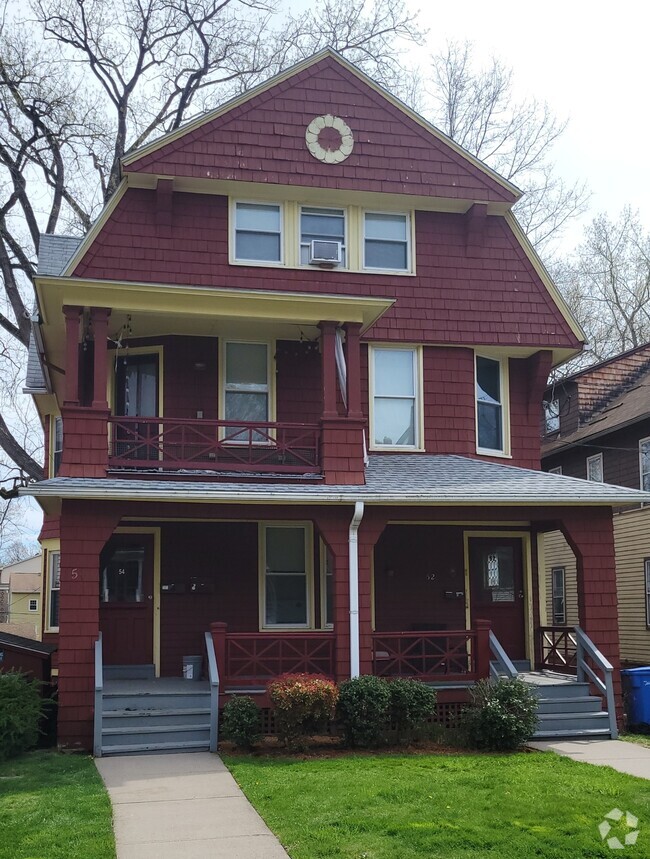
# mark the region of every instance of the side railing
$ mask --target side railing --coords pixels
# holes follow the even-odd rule
[[[497,679],[504,676],[513,679],[518,676],[518,672],[492,630],[490,628],[489,635],[489,641],[492,658],[490,662],[490,674],[492,678]]]
[[[612,739],[617,739],[618,735],[613,679],[613,668],[611,664],[585,632],[579,626],[575,626],[577,682],[591,682],[605,700],[609,719],[610,734]]]
[[[205,632],[205,640],[207,656],[208,670],[208,676],[210,687],[210,751],[216,753],[218,744],[219,696],[219,672],[213,638],[211,632]]]
[[[561,673],[575,673],[577,665],[577,636],[574,628],[563,626],[548,626],[538,628],[540,661],[538,668],[555,671]]]
[[[94,671],[95,675],[94,698],[93,744],[93,752],[95,757],[100,757],[102,753],[102,731],[103,709],[103,664],[102,633],[99,631],[99,636],[94,645]]]

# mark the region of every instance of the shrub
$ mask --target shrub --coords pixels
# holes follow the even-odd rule
[[[304,746],[306,736],[314,733],[326,723],[334,717],[338,696],[338,689],[332,681],[316,675],[304,674],[286,674],[270,682],[267,687],[268,693],[275,710],[276,732],[287,747],[296,749]]]
[[[221,727],[222,734],[224,738],[233,742],[240,748],[251,749],[255,743],[259,741],[261,734],[260,713],[259,709],[251,697],[247,696],[235,696],[224,705]]]
[[[26,675],[14,671],[0,672],[0,760],[21,754],[36,745],[39,737],[39,723],[43,713],[43,706],[38,681],[29,679]]]
[[[436,692],[430,687],[418,680],[397,678],[389,683],[390,699],[390,715],[391,721],[395,726],[399,738],[411,739],[424,729],[427,721],[432,715],[436,700]]]
[[[365,747],[378,745],[384,737],[388,720],[391,697],[389,683],[385,680],[369,674],[341,682],[339,689],[338,717],[346,744],[351,747]]]
[[[472,697],[471,705],[463,709],[460,722],[463,735],[469,745],[478,749],[498,751],[514,750],[522,745],[534,734],[538,720],[537,716],[538,700],[534,693],[528,685],[517,679],[501,679],[495,682],[483,680],[476,684],[471,693]]]

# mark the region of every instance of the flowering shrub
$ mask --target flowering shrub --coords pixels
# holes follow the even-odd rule
[[[276,728],[279,737],[289,748],[298,748],[304,745],[305,737],[316,732],[318,728],[334,717],[339,694],[336,685],[332,681],[316,675],[304,674],[286,674],[270,682],[267,687],[270,700],[274,707]]]

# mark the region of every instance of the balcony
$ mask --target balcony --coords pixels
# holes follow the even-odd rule
[[[320,472],[320,427],[315,424],[298,423],[254,422],[148,417],[112,417],[109,420],[109,469],[152,470],[231,470],[241,472],[301,474]]]

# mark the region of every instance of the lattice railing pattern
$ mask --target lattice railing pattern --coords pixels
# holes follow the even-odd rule
[[[374,674],[383,677],[411,677],[434,680],[442,678],[467,680],[476,678],[476,651],[477,639],[476,632],[472,630],[462,631],[387,633],[377,633],[373,635],[373,658]]]
[[[284,673],[302,673],[319,674],[332,677],[334,673],[334,645],[335,639],[333,633],[283,633],[279,636],[274,633],[227,633],[226,638],[226,666],[225,673],[228,684],[263,683]]]
[[[538,633],[540,640],[540,667],[564,673],[575,673],[577,662],[576,658],[577,648],[577,640],[575,630],[571,627],[549,626],[551,627],[540,627]]]

